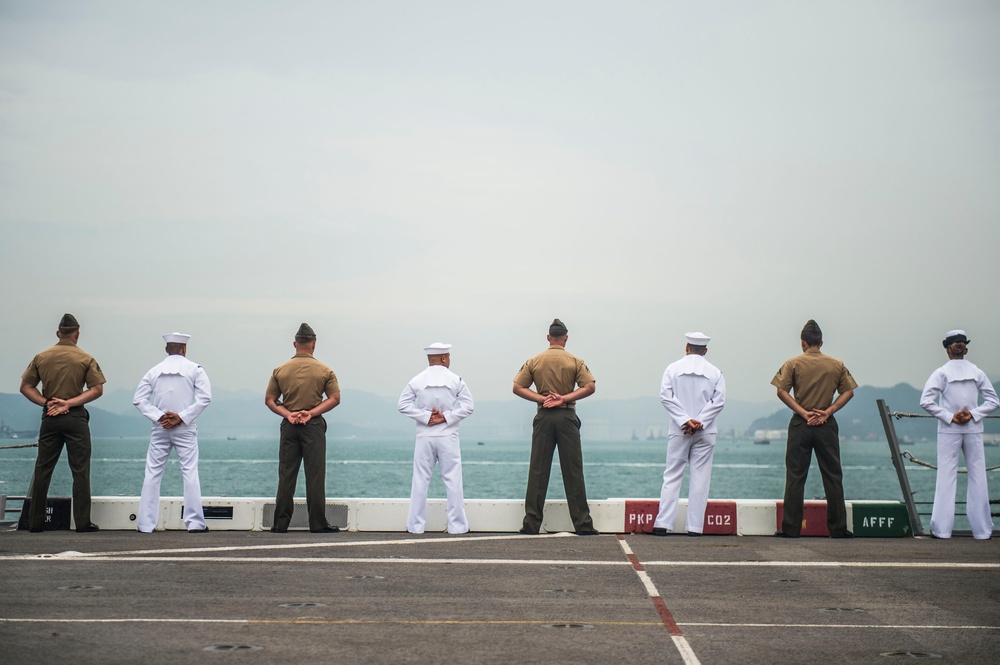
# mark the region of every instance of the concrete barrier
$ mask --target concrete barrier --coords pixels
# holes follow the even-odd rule
[[[327,518],[332,524],[357,532],[404,532],[409,505],[408,498],[329,498],[326,507]],[[706,511],[705,533],[719,535],[770,536],[777,530],[781,503],[777,500],[713,500]],[[210,530],[268,530],[273,523],[274,499],[253,497],[202,497]],[[611,499],[589,501],[595,528],[602,533],[649,533],[658,507],[658,499]],[[899,502],[861,502],[847,502],[848,521],[865,536],[894,537],[911,534],[908,522],[900,518]],[[485,500],[469,499],[464,502],[471,530],[475,532],[514,533],[521,528],[525,508],[522,500]],[[139,497],[93,497],[93,519],[103,530],[135,530]],[[570,532],[574,530],[565,500],[547,501],[542,527],[543,532]],[[182,497],[161,497],[159,530],[183,530]],[[427,532],[444,532],[446,528],[446,499],[428,499]],[[811,517],[808,531],[802,535],[825,535],[825,502],[806,502],[807,511]],[[308,529],[305,499],[297,499],[290,529]],[[687,500],[681,498],[674,528],[679,534],[685,531]],[[853,503],[857,503],[858,517],[855,524]]]

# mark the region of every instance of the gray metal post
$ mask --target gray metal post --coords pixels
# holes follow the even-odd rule
[[[878,399],[877,404],[884,428],[893,463],[897,474],[904,500],[906,504],[913,534],[921,536],[925,535],[920,516],[918,513],[900,449],[890,410],[883,399]]]

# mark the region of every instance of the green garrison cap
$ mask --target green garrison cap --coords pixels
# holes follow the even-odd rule
[[[61,319],[59,324],[59,328],[78,328],[80,325],[77,319],[73,315],[69,313],[65,313]]]
[[[560,337],[565,336],[568,332],[568,330],[563,322],[559,319],[555,318],[549,328],[549,335],[553,337]]]
[[[811,319],[806,322],[801,332],[802,335],[809,334],[816,335],[822,338],[822,332],[819,326],[814,320]]]
[[[296,334],[296,337],[302,337],[315,338],[316,334],[309,324],[302,322]]]

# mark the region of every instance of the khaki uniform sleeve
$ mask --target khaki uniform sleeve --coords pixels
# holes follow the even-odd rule
[[[838,393],[843,393],[855,389],[858,385],[845,365],[841,364],[841,370],[837,389]]]
[[[578,387],[583,387],[591,382],[595,382],[596,380],[586,364],[582,360],[578,360],[576,381]]]
[[[88,388],[105,384],[106,380],[97,361],[91,356],[87,369],[85,380],[85,382]]]
[[[37,386],[41,379],[38,373],[36,362],[37,357],[32,359],[21,377],[21,380],[33,386]]]
[[[273,372],[271,376],[266,390],[266,394],[275,396],[280,397],[282,393],[277,380],[276,374]]]
[[[514,378],[515,383],[524,388],[528,388],[532,385],[533,381],[532,371],[529,367],[529,362],[525,362],[520,370]]]
[[[793,386],[793,372],[792,367],[787,360],[779,369],[771,381],[771,385],[777,388],[790,392]]]

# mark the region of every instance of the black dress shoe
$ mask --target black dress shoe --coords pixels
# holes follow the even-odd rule
[[[522,527],[518,532],[519,534],[526,535],[538,535],[538,532],[529,530],[528,527]]]
[[[600,535],[599,531],[592,529],[587,530],[583,530],[573,532],[579,536],[591,536]]]
[[[29,531],[31,533],[39,533],[43,532],[43,529],[41,528],[30,528]]]
[[[206,527],[199,529],[188,529],[188,533],[204,533],[209,532],[209,529],[206,525]]]
[[[774,533],[774,537],[783,538],[799,538],[798,534],[793,535],[780,530]]]
[[[686,534],[690,537],[701,537],[703,534],[700,532],[696,532],[690,531]]]
[[[847,531],[839,534],[831,534],[830,537],[836,539],[853,538],[854,536],[853,532]]]
[[[340,530],[338,526],[328,525],[320,529],[312,529],[310,533],[338,533]]]
[[[668,536],[671,532],[665,528],[659,527],[654,527],[650,535],[662,537]]]
[[[278,533],[287,533],[287,528],[280,528],[273,526],[270,529],[271,532]]]
[[[83,526],[76,529],[76,533],[83,533],[96,532],[100,531],[99,526],[91,522]]]

